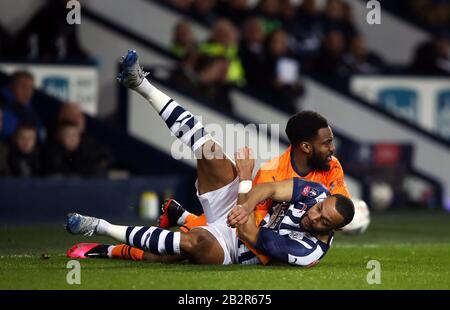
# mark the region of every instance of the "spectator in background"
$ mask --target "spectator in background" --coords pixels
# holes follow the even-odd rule
[[[39,152],[37,144],[37,130],[35,125],[23,123],[18,126],[16,131],[13,136],[10,145],[8,155],[8,159],[9,171],[11,176],[25,178],[40,176],[40,161]]]
[[[434,31],[444,30],[449,28],[450,24],[450,2],[445,0],[438,1],[426,1],[426,4],[421,13],[421,18],[424,23]]]
[[[288,34],[282,30],[276,30],[268,39],[267,56],[265,65],[264,66],[268,71],[267,76],[270,80],[268,86],[272,93],[271,95],[273,104],[274,104],[290,113],[296,111],[296,102],[303,92],[304,91],[302,82],[300,78],[300,64],[292,54],[288,46]]]
[[[385,70],[385,66],[381,58],[372,52],[370,52],[367,48],[363,37],[358,35],[359,36],[355,36],[351,39],[349,51],[344,55],[344,61],[350,70],[350,74],[382,74]]]
[[[190,23],[187,21],[181,21],[176,24],[173,32],[172,43],[170,49],[174,55],[180,59],[184,58],[188,53],[196,48],[197,43],[192,31]]]
[[[0,91],[0,104],[3,108],[3,129],[1,135],[2,139],[7,139],[13,135],[20,123],[30,123],[34,125],[38,128],[38,137],[41,141],[45,135],[45,130],[34,108],[32,100],[34,93],[34,77],[29,72],[23,71],[18,71],[12,75],[8,86]]]
[[[200,56],[199,52],[196,50],[191,50],[187,52],[187,53],[181,60],[177,65],[175,69],[171,72],[171,79],[177,83],[176,78],[183,76],[183,78],[192,79],[197,75],[195,68],[197,61]]]
[[[399,11],[411,18],[416,22],[424,26],[430,30],[434,31],[450,29],[450,1],[446,0],[398,0],[388,4],[397,11]]]
[[[84,148],[80,148],[81,144],[81,131],[77,125],[69,122],[61,122],[56,126],[54,139],[48,141],[44,149],[43,158],[43,169],[45,175],[84,175],[90,173],[90,167],[92,164],[89,159]]]
[[[227,77],[227,82],[237,85],[245,85],[245,73],[240,60],[238,52],[238,31],[230,21],[225,19],[219,19],[214,23],[210,39],[200,44],[198,49],[201,54],[216,58],[217,57],[221,57],[227,59],[230,63],[228,68]]]
[[[448,33],[444,32],[439,32],[433,39],[422,44],[417,48],[413,62],[410,70],[415,74],[426,75],[450,76],[450,42]]]
[[[303,0],[298,10],[298,18],[299,20],[303,20],[305,24],[313,24],[319,21],[320,17],[320,12],[317,6],[316,0]]]
[[[251,9],[249,4],[249,0],[231,0],[227,1],[220,1],[218,7],[219,14],[229,20],[233,22],[236,27],[240,27],[243,21],[247,19],[251,13]]]
[[[69,122],[73,124],[78,125],[77,126],[82,134],[84,134],[86,129],[86,118],[79,104],[71,102],[67,102],[62,105],[57,116],[57,121],[58,123],[65,122]]]
[[[193,4],[191,6],[191,13],[194,17],[196,19],[202,23],[207,24],[205,25],[211,26],[214,22],[217,17],[216,12],[216,10],[217,0],[194,0]]]
[[[280,9],[281,9],[279,0],[261,0],[258,5],[256,10],[262,20],[263,25],[266,35],[270,34],[276,30],[282,27],[282,24],[280,18]]]
[[[242,33],[242,39],[239,48],[239,53],[245,72],[247,84],[250,88],[257,89],[261,89],[267,86],[267,78],[263,72],[263,68],[265,59],[265,53],[264,49],[265,35],[262,23],[258,18],[253,17],[248,19],[244,23]]]
[[[171,79],[177,88],[191,96],[215,106],[217,108],[227,111],[232,111],[232,105],[229,94],[229,89],[226,80],[229,62],[225,58],[210,57],[202,54],[195,62],[193,70],[178,67],[172,74]]]
[[[354,34],[356,33],[356,29],[354,19],[354,14],[352,6],[347,2],[344,2],[342,3],[343,7],[343,15],[342,19],[344,24],[346,24],[349,30],[351,30],[352,33],[350,34]]]
[[[28,60],[55,61],[84,61],[90,58],[79,44],[76,25],[69,25],[66,20],[67,13],[66,4],[68,0],[47,0],[47,4],[32,17],[30,22],[19,32],[14,50],[14,55],[27,58]]]
[[[331,30],[325,37],[318,57],[315,62],[314,71],[324,76],[329,77],[346,77],[349,73],[349,69],[345,65],[343,59],[345,48],[345,40],[344,36],[340,31],[336,30]]]
[[[328,33],[333,30],[337,30],[343,34],[345,40],[347,40],[356,34],[356,29],[353,23],[352,18],[351,6],[346,4],[341,0],[328,0],[321,18],[321,21],[323,29],[323,33]]]
[[[283,29],[289,32],[292,28],[298,18],[298,9],[296,5],[294,5],[293,1],[289,0],[281,0],[279,6],[279,13],[282,24]]]
[[[98,175],[104,174],[112,165],[114,161],[111,151],[109,150],[88,133],[86,129],[86,117],[78,103],[67,102],[61,106],[61,108],[57,116],[57,124],[68,123],[76,125],[81,134],[82,147],[89,151],[89,157],[97,164],[94,173]]]
[[[44,174],[50,176],[54,175],[77,176],[105,176],[107,171],[108,166],[101,159],[96,157],[96,150],[92,150],[83,140],[81,131],[78,125],[70,122],[61,122],[57,125],[54,138],[50,140],[44,148],[42,166]]]
[[[310,61],[318,52],[320,48],[323,35],[323,30],[320,21],[320,13],[317,7],[315,0],[304,0],[299,8],[296,20],[287,29],[292,35],[295,40],[294,52],[305,61]]]

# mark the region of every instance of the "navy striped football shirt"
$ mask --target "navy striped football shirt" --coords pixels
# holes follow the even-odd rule
[[[293,193],[291,202],[274,202],[264,219],[260,224],[260,230],[257,242],[254,247],[266,255],[276,260],[294,265],[303,266],[307,266],[315,264],[325,255],[328,250],[333,238],[333,234],[331,234],[327,243],[318,239],[301,226],[301,219],[306,212],[317,203],[323,200],[330,195],[329,191],[322,185],[318,183],[303,180],[299,178],[293,178]],[[238,240],[238,261],[242,264],[258,264],[259,260],[254,253],[249,250],[241,240]]]

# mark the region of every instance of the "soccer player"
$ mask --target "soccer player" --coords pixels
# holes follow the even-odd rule
[[[286,125],[286,132],[291,144],[287,150],[280,156],[269,161],[258,171],[252,185],[268,182],[285,180],[295,177],[323,184],[332,194],[341,194],[350,198],[344,179],[344,173],[338,159],[332,156],[335,150],[332,131],[326,119],[317,113],[310,111],[305,111],[292,116]],[[159,227],[167,229],[179,225],[181,231],[186,231],[194,227],[207,225],[205,215],[197,216],[188,212],[178,203],[174,200],[169,200],[162,206],[163,213],[160,218]],[[114,257],[138,259],[142,257],[142,252],[127,246],[122,245],[113,250]],[[255,210],[255,218],[256,224],[260,224],[273,203],[268,199],[257,206]],[[270,259],[254,249],[251,245],[246,244],[264,263]],[[240,178],[251,180],[251,173]]]
[[[335,150],[332,131],[326,119],[316,112],[308,111],[303,111],[291,117],[286,125],[286,132],[290,142],[290,146],[281,156],[274,158],[265,164],[257,173],[252,184],[285,180],[294,177],[323,184],[332,194],[341,194],[350,198],[344,179],[344,173],[342,167],[337,158],[333,156]],[[191,229],[192,227],[206,225],[205,215],[198,216],[187,211],[180,205],[171,201],[163,206],[163,213],[160,217],[158,225],[162,228],[169,228],[175,226],[181,226],[181,230]],[[272,202],[266,201],[256,207],[256,222],[262,221]]]
[[[246,203],[239,207],[235,207],[238,193],[246,194],[250,188],[238,180],[247,178],[222,151],[221,147],[204,130],[203,125],[177,103],[149,83],[138,63],[136,51],[129,51],[122,63],[122,72],[119,79],[124,85],[137,91],[150,102],[174,134],[192,148],[197,158],[198,181],[197,186],[198,195],[209,225],[196,228],[187,233],[173,232],[154,227],[139,227],[112,225],[104,220],[73,214],[69,214],[66,226],[68,231],[75,234],[103,234],[155,254],[168,254],[176,257],[183,256],[196,263],[210,263],[257,262],[261,259],[242,257],[243,253],[252,253],[242,244],[237,246],[236,230],[226,225],[227,216],[230,225],[241,227],[242,239],[251,245],[260,247],[266,255],[302,266],[313,263],[322,257],[328,248],[328,242],[332,240],[329,235],[332,231],[347,224],[353,216],[353,205],[349,199],[341,195],[334,195],[321,202],[326,196],[326,189],[317,188],[318,184],[308,184],[296,178],[284,182],[261,185],[253,191]],[[260,228],[249,214],[257,203],[268,198],[288,201],[292,200],[292,204],[279,205],[277,213],[268,218],[267,229]],[[311,198],[309,204],[301,202],[302,196]],[[281,249],[278,245],[284,242],[289,245]],[[264,241],[265,247],[257,245],[260,239]],[[292,256],[305,258],[292,260]],[[236,255],[236,249],[240,250],[240,255]],[[153,260],[160,259],[156,255]],[[284,239],[277,240],[277,236]]]
[[[244,243],[245,242],[273,260],[299,266],[314,266],[328,252],[333,236],[333,231],[350,223],[354,213],[353,205],[350,199],[340,194],[329,196],[328,190],[321,184],[305,181],[297,178],[283,181],[258,184],[245,197],[245,203],[236,206],[228,205],[224,211],[220,206],[212,207],[208,216],[214,218],[207,226],[197,227],[187,232],[173,232],[155,227],[142,227],[113,225],[104,220],[75,214],[69,214],[66,225],[68,232],[89,235],[96,234],[109,236],[128,245],[113,246],[92,244],[79,244],[71,248],[71,258],[105,257],[114,257],[113,251],[120,249],[123,255],[135,259],[137,255],[143,260],[167,263],[187,259],[191,262],[205,264],[250,264],[267,263],[253,253]],[[269,198],[274,201],[265,218],[258,227],[255,222],[253,210],[258,203]],[[247,154],[246,158],[236,160],[237,170],[250,174],[253,168]],[[232,189],[228,186],[222,190]],[[237,227],[237,232],[233,227]]]
[[[181,259],[188,259],[191,263],[210,264],[258,264],[262,261],[241,242],[246,242],[275,261],[301,266],[314,266],[327,253],[333,238],[333,231],[349,223],[354,215],[353,202],[348,198],[339,194],[328,196],[329,192],[320,184],[294,178],[289,180],[259,184],[252,189],[243,204],[233,207],[229,204],[224,211],[220,206],[210,208],[209,216],[214,216],[214,220],[209,222],[207,226],[197,227],[187,232],[174,232],[154,227],[143,227],[114,225],[104,220],[72,213],[68,215],[66,227],[70,233],[89,235],[95,234],[108,236],[132,246],[147,251],[143,254],[144,260],[159,262],[170,262]],[[260,226],[256,226],[253,210],[259,202],[269,198],[280,203],[274,204]],[[92,247],[85,253],[85,257],[109,256],[110,247],[102,245]],[[224,190],[230,190],[228,185]]]

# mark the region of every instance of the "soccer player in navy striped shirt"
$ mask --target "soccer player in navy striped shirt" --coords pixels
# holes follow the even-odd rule
[[[339,194],[329,196],[328,190],[321,184],[294,178],[279,182],[257,184],[244,198],[245,202],[232,208],[227,217],[228,226],[218,223],[211,223],[210,226],[218,232],[200,227],[185,233],[173,232],[155,227],[143,227],[112,225],[104,220],[77,215],[69,217],[68,228],[73,233],[81,234],[92,233],[109,236],[145,251],[144,259],[150,261],[169,262],[180,259],[187,259],[194,263],[211,264],[256,264],[262,262],[246,245],[252,246],[272,260],[299,266],[314,266],[326,254],[331,244],[334,231],[348,224],[353,217],[354,209],[351,199]],[[260,202],[271,198],[274,202],[266,217],[258,227],[255,223],[253,209]],[[240,159],[236,158],[236,164],[239,171],[244,167],[254,167],[244,163],[253,160],[248,158]],[[232,226],[237,228],[237,237],[235,231]]]
[[[294,265],[307,266],[315,265],[327,252],[332,242],[334,231],[346,225],[352,220],[354,213],[353,203],[350,199],[340,194],[331,195],[323,185],[296,178],[273,183],[263,183],[256,185],[248,195],[246,202],[232,209],[228,216],[228,224],[233,227],[237,227],[239,240],[244,241],[272,259]],[[258,203],[269,198],[274,201],[272,207],[259,227],[255,225],[254,215],[253,211]],[[247,259],[251,259],[252,255],[248,252],[240,255],[249,255]],[[241,263],[245,263],[241,256]]]
[[[350,222],[353,216],[353,203],[347,198],[340,195],[334,195],[327,198],[329,192],[320,184],[301,180],[297,178],[282,182],[258,185],[245,197],[241,197],[245,203],[236,207],[238,196],[241,192],[239,182],[251,178],[254,162],[253,158],[236,159],[235,163],[223,152],[219,144],[205,131],[203,126],[192,114],[171,98],[150,84],[138,63],[136,51],[129,51],[122,63],[122,71],[118,80],[124,85],[140,93],[158,113],[175,136],[189,146],[196,155],[198,176],[197,191],[208,225],[195,228],[188,232],[174,232],[156,227],[149,227],[114,225],[104,220],[73,213],[68,215],[66,227],[70,233],[89,235],[95,234],[108,236],[132,246],[146,251],[145,260],[166,262],[173,259],[187,259],[194,263],[215,264],[226,264],[239,263],[246,264],[265,263],[248,248],[252,246],[271,258],[296,265],[307,266],[317,262],[327,251],[331,241],[333,230],[344,226]],[[265,220],[257,227],[255,220],[250,220],[255,204],[269,198],[280,203],[274,203]],[[250,169],[245,174],[241,171],[243,167]],[[88,254],[102,254],[94,251]]]
[[[109,236],[146,251],[146,260],[162,262],[172,261],[164,256],[187,259],[193,263],[212,264],[230,264],[234,263],[249,264],[259,263],[259,259],[240,241],[245,241],[273,260],[300,266],[311,266],[317,264],[329,249],[334,231],[348,224],[354,216],[352,200],[340,194],[330,196],[325,188],[320,184],[295,178],[279,182],[258,184],[248,193],[244,203],[233,208],[228,215],[228,226],[237,227],[237,236],[233,233],[234,227],[221,227],[219,236],[201,227],[197,228],[185,233],[173,232],[155,227],[142,227],[113,225],[103,220],[78,215],[69,217],[68,227],[70,232],[78,234],[92,233]],[[255,225],[253,209],[259,202],[269,198],[274,200],[274,205],[260,226]],[[212,222],[213,227],[218,226]],[[227,255],[231,256],[227,261]],[[87,225],[82,223],[88,221]]]

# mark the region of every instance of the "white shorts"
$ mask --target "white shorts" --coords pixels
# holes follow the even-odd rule
[[[224,252],[224,260],[223,264],[232,264],[238,262],[237,249],[238,251],[236,229],[232,228],[227,225],[227,217],[230,211],[236,206],[238,194],[239,182],[239,176],[230,183],[219,189],[201,195],[200,196],[197,189],[197,195],[205,214],[208,226],[202,226],[200,227],[210,232],[218,241]]]
[[[236,229],[230,227],[226,225],[217,223],[213,223],[206,226],[195,227],[197,228],[201,228],[206,230],[210,232],[216,239],[219,243],[223,250],[224,254],[224,260],[222,264],[226,265],[238,263],[238,240],[237,236]]]

